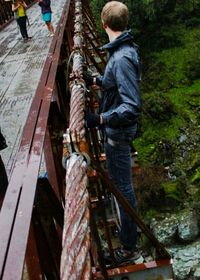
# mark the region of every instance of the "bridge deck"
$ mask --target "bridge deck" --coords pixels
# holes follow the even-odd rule
[[[0,152],[9,176],[12,169],[13,161],[18,150],[24,125],[29,112],[30,106],[39,83],[44,64],[48,55],[51,43],[54,37],[49,37],[47,28],[41,18],[41,12],[40,8],[36,3],[27,10],[27,14],[29,19],[28,34],[33,37],[31,40],[25,43],[23,41],[15,20],[10,23],[7,27],[0,32],[0,125],[3,133],[7,140],[8,148]],[[66,0],[60,0],[58,1],[52,1],[52,7],[53,15],[52,22],[55,29],[57,28],[63,9]]]

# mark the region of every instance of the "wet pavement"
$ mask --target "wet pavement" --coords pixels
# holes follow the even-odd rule
[[[27,10],[27,14],[29,19],[28,31],[28,35],[33,38],[27,42],[24,42],[21,37],[16,21],[12,21],[7,27],[0,32],[0,124],[2,132],[6,139],[8,146],[5,150],[1,151],[1,155],[5,165],[8,175],[10,174],[16,153],[17,153],[21,139],[24,125],[26,121],[33,98],[39,83],[41,75],[49,50],[51,43],[54,37],[50,37],[47,28],[41,18],[41,9],[36,3]],[[60,0],[58,1],[52,1],[52,22],[56,30],[66,0]]]

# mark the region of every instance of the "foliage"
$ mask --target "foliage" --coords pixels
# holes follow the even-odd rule
[[[103,7],[107,1],[105,0],[92,0],[90,5],[93,12],[94,20],[97,26],[97,28],[101,37],[102,44],[106,39],[106,35],[103,29],[102,30],[101,16],[101,12]]]
[[[167,95],[160,92],[154,92],[156,93],[146,94],[146,95],[144,99],[143,106],[143,110],[147,115],[149,117],[154,121],[152,122],[168,121],[174,113],[174,108],[173,104]]]
[[[185,197],[185,193],[186,194],[184,191],[185,187],[182,181],[181,180],[177,180],[175,181],[171,181],[164,183],[163,182],[163,187],[165,192],[166,202],[166,204],[170,205],[174,204],[176,205],[182,202]]]
[[[191,183],[198,182],[200,182],[200,166],[196,169],[195,170],[195,171],[192,175],[190,179]]]
[[[142,211],[147,211],[146,207],[151,208],[161,207],[160,206],[160,199],[164,200],[164,194],[163,190],[161,186],[163,181],[167,181],[166,170],[162,167],[158,166],[154,166],[147,164],[143,164],[139,173],[135,174],[134,179],[138,203],[141,212]]]
[[[179,204],[179,199],[190,202],[195,200],[198,205],[200,193],[199,183],[200,179],[200,145],[199,141],[200,129],[200,98],[200,57],[199,53],[200,45],[200,32],[199,28],[200,0],[125,0],[130,12],[130,27],[134,32],[135,40],[139,45],[142,67],[142,79],[141,88],[143,104],[142,116],[139,125],[139,136],[134,142],[141,168],[141,173],[135,176],[140,209],[144,211],[158,207],[161,200],[163,206]],[[91,0],[92,6],[95,12],[95,18],[99,19],[98,28],[101,32],[100,10],[106,1]],[[168,167],[168,177],[166,177],[166,171],[163,167]],[[103,40],[107,39],[103,31]]]
[[[194,53],[193,57],[191,57],[189,62],[188,63],[188,67],[186,69],[186,77],[192,82],[193,82],[198,79],[200,79],[200,71],[199,73],[200,65],[200,56],[199,51],[198,53]]]

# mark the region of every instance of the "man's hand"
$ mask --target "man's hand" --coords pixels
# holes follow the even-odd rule
[[[88,71],[83,71],[83,78],[87,86],[89,86],[93,85],[93,79],[92,75],[87,72]]]
[[[85,117],[86,127],[88,128],[92,128],[96,127],[100,125],[100,116],[99,114],[89,113],[85,113]]]

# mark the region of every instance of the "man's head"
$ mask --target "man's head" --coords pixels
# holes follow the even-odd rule
[[[101,19],[104,25],[110,28],[111,30],[116,31],[122,31],[126,30],[128,24],[129,14],[128,9],[126,5],[118,1],[109,1],[103,8],[101,14]]]

